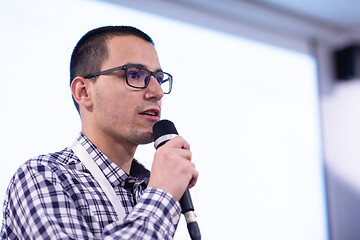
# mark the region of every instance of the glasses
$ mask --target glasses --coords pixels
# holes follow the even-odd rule
[[[143,89],[147,87],[149,83],[152,75],[160,85],[165,95],[171,93],[173,79],[170,74],[162,71],[153,72],[147,69],[140,65],[130,64],[129,65],[125,65],[98,72],[93,74],[90,74],[84,77],[84,78],[88,79],[96,77],[101,75],[105,75],[119,70],[124,70],[125,72],[126,83],[131,87],[139,89]]]

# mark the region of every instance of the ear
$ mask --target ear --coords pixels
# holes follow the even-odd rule
[[[73,97],[75,100],[79,105],[79,107],[82,106],[86,107],[84,108],[88,108],[92,107],[93,103],[91,97],[90,88],[89,90],[90,84],[89,80],[84,78],[80,76],[76,77],[75,77],[71,84],[71,89]]]

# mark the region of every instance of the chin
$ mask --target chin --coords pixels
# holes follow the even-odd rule
[[[153,137],[153,133],[151,131],[150,133],[145,133],[140,135],[142,136],[139,136],[137,140],[139,140],[136,142],[140,145],[143,144],[147,144],[152,142],[154,141]]]

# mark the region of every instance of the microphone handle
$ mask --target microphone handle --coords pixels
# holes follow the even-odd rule
[[[179,202],[181,206],[182,210],[183,215],[184,214],[189,234],[192,240],[200,240],[201,238],[200,230],[198,224],[196,220],[196,214],[195,214],[193,205],[191,197],[189,190],[189,188],[187,188],[180,200]]]
[[[180,205],[182,209],[182,213],[184,214],[189,234],[192,240],[201,240],[201,236],[199,227],[196,220],[196,216],[188,187],[179,201]],[[168,141],[178,135],[178,133],[174,125],[171,121],[167,120],[162,120],[158,122],[153,126],[154,140],[154,144],[156,150],[163,145]]]
[[[192,240],[201,240],[201,235],[200,230],[198,224],[196,220],[196,215],[194,211],[194,208],[189,190],[189,188],[188,187],[179,201],[180,205],[186,221],[189,234]],[[169,140],[165,140],[155,144],[157,145],[154,147],[157,149],[166,143]]]

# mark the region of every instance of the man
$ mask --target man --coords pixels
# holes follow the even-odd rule
[[[75,104],[80,114],[82,123],[82,131],[72,146],[56,153],[39,156],[28,161],[18,169],[9,186],[4,205],[4,219],[1,233],[2,239],[100,239],[105,237],[119,239],[172,239],[179,221],[181,209],[178,202],[187,187],[195,186],[198,175],[191,160],[190,146],[182,137],[175,137],[157,150],[154,157],[151,173],[133,158],[136,148],[140,144],[153,142],[152,127],[160,118],[162,96],[171,90],[172,78],[170,74],[162,71],[154,45],[150,37],[136,28],[125,26],[111,26],[95,29],[87,33],[78,43],[73,52],[70,65],[71,90]]]

